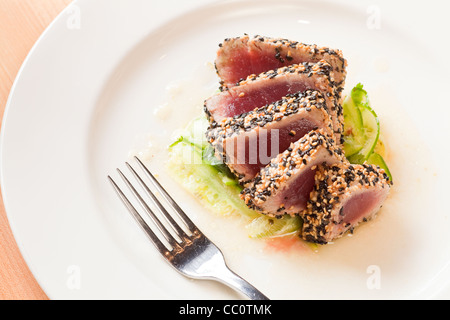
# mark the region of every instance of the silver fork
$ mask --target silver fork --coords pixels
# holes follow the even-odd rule
[[[178,219],[182,221],[185,226],[185,232],[165,208],[150,189],[141,177],[127,161],[126,165],[167,221],[163,223],[155,214],[127,177],[117,168],[119,174],[127,186],[134,195],[157,228],[165,243],[156,234],[149,226],[137,210],[110,176],[108,178],[120,198],[128,210],[167,262],[183,275],[196,279],[207,279],[221,282],[238,291],[253,300],[269,300],[266,296],[245,280],[229,269],[219,248],[204,235],[194,224],[155,178],[139,158],[135,157],[137,162],[154,186],[175,212]]]

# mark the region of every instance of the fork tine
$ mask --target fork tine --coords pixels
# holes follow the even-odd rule
[[[149,170],[141,161],[137,156],[134,157],[139,164],[147,175],[153,184],[155,186],[165,199],[172,207],[191,232],[196,232],[197,234],[201,234],[201,232],[178,205],[160,184]]]
[[[156,197],[147,185],[142,179],[139,175],[134,169],[127,161],[126,164],[129,169],[133,174],[151,198],[153,202],[159,209],[163,215],[168,221],[170,225],[174,230],[179,237],[184,241],[184,239],[188,237],[186,233],[182,230],[178,224],[168,212]]]
[[[131,190],[134,195],[139,201],[142,206],[149,215],[150,217],[164,237],[169,243],[173,248],[179,248],[179,246],[176,240],[175,239],[161,222],[158,218],[153,212],[131,183],[121,171],[121,170],[117,169],[117,170],[121,177],[124,181],[129,189]]]
[[[139,225],[150,239],[152,243],[156,246],[159,251],[164,254],[167,254],[169,251],[163,243],[159,239],[140,215],[125,195],[112,178],[109,175],[108,178],[119,197],[133,217],[137,221]]]

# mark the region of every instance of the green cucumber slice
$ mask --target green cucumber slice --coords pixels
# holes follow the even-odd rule
[[[357,105],[361,105],[368,104],[369,102],[368,98],[368,94],[366,90],[364,90],[363,85],[360,83],[359,83],[352,89],[351,93],[351,97],[355,104]]]
[[[364,131],[362,114],[360,108],[356,104],[352,97],[352,94],[345,98],[343,105],[344,125],[344,153],[348,156],[355,154],[360,151],[363,147],[365,139]]]
[[[171,148],[175,146],[181,142],[185,142],[190,144],[200,149],[204,149],[209,145],[206,139],[205,133],[209,124],[208,124],[207,120],[203,117],[198,117],[190,122],[184,131],[180,133],[180,137],[168,147]]]
[[[251,220],[247,227],[248,235],[253,238],[279,237],[300,231],[303,222],[300,217],[285,216],[280,219],[271,218],[249,208],[239,196],[242,188],[235,177],[224,164],[215,157],[214,150],[208,142],[204,143],[203,136],[208,124],[205,118],[198,118],[191,122],[179,138],[169,146],[170,154],[168,167],[174,178],[188,191],[194,195],[207,207],[218,214],[236,214]]]
[[[357,137],[348,135],[350,136],[345,137],[343,148],[344,154],[348,157],[350,157],[358,153],[363,147],[363,142],[359,140],[361,140],[361,136],[357,136]]]
[[[378,142],[380,134],[380,126],[378,118],[375,112],[368,106],[366,105],[362,107],[361,113],[363,118],[363,123],[365,139],[364,145],[362,147],[358,152],[346,157],[350,162],[356,164],[361,164],[365,162],[370,156],[373,152]]]
[[[203,149],[209,145],[206,139],[205,133],[209,125],[208,120],[204,117],[199,117],[190,122],[186,129],[187,133],[184,137],[190,141],[194,144]]]
[[[171,148],[168,168],[174,178],[188,191],[194,195],[205,205],[218,214],[236,214],[248,217],[252,219],[262,216],[258,212],[249,209],[239,196],[242,187],[238,184],[234,182],[225,174],[219,171],[215,166],[202,162],[202,155],[201,150],[190,144],[183,141]]]
[[[302,220],[298,217],[294,217],[286,215],[279,219],[266,216],[262,216],[253,220],[251,223],[246,226],[249,237],[254,238],[265,238],[272,237],[285,236],[299,231],[302,225]]]
[[[352,90],[350,94],[346,98],[343,103],[344,119],[344,152],[347,158],[351,163],[360,164],[367,160],[373,152],[379,139],[380,133],[380,124],[376,113],[370,106],[367,92],[363,88],[363,84],[357,84]]]
[[[381,155],[375,152],[373,152],[367,160],[367,163],[379,166],[382,170],[383,168],[385,172],[388,176],[391,182],[392,181],[392,176],[388,167],[386,163]]]
[[[378,117],[374,110],[369,106],[365,105],[361,113],[362,114],[364,130],[366,139],[364,146],[359,153],[363,155],[367,159],[372,153],[374,149],[377,144],[380,134],[380,125]]]

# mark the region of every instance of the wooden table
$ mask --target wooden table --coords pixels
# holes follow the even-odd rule
[[[0,120],[2,120],[5,107],[10,90],[18,71],[31,48],[44,30],[61,11],[69,4],[72,0],[0,0]],[[17,300],[48,299],[29,270],[18,249],[7,220],[2,198],[0,196],[0,300]]]

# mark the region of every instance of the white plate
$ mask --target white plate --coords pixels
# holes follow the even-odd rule
[[[449,25],[442,2],[434,1],[435,5],[409,2],[407,9],[390,1],[369,2],[337,1],[229,1],[214,3],[210,1],[78,0],[62,13],[40,39],[28,57],[14,85],[5,113],[1,141],[1,181],[6,210],[16,239],[28,265],[49,297],[55,299],[123,298],[128,299],[207,299],[240,298],[234,292],[216,283],[187,280],[165,264],[120,204],[106,178],[125,162],[132,153],[151,141],[153,145],[147,152],[149,166],[157,172],[161,181],[210,238],[222,248],[231,267],[274,299],[356,298],[360,299],[448,297],[450,224],[446,202],[449,178],[447,138],[449,70],[445,59],[450,47],[440,35]],[[349,63],[347,89],[361,80],[369,92],[374,107],[379,113],[391,151],[390,164],[396,184],[378,219],[359,228],[353,236],[344,238],[316,253],[298,247],[279,249],[275,246],[248,239],[243,228],[232,219],[213,216],[169,178],[163,169],[166,145],[170,142],[172,132],[194,116],[195,107],[218,83],[207,63],[213,61],[218,43],[227,37],[241,35],[245,32],[292,39],[342,49]],[[166,114],[154,110],[169,100],[179,107]],[[445,24],[437,30],[435,20]],[[431,13],[422,11],[439,7]]]

